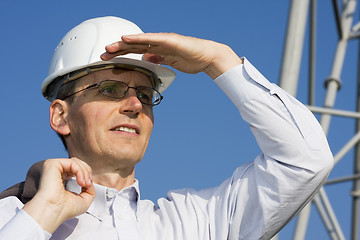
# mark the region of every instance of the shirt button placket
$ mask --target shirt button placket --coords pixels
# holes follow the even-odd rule
[[[132,212],[130,205],[129,199],[126,193],[126,192],[122,193],[121,193],[115,197],[113,204],[114,216],[114,223],[120,240],[134,240],[138,239],[137,229],[136,218],[131,215],[135,215],[136,214]]]

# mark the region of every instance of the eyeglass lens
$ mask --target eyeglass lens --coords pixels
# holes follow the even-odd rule
[[[155,105],[159,104],[161,100],[161,96],[160,93],[153,89],[149,87],[142,86],[134,87],[129,87],[126,83],[118,81],[110,80],[106,80],[99,83],[99,89],[100,93],[106,96],[113,98],[123,98],[126,94],[129,88],[131,88],[135,89],[138,98],[142,103],[150,105]]]

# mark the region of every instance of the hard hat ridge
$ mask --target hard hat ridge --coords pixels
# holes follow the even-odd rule
[[[52,57],[47,78],[42,82],[42,93],[45,98],[51,101],[56,98],[56,93],[64,81],[69,81],[69,77],[74,71],[85,70],[84,75],[91,73],[90,69],[100,65],[115,65],[119,64],[125,66],[136,66],[134,70],[143,69],[154,73],[158,82],[155,84],[158,91],[163,92],[171,83],[175,77],[175,73],[171,70],[165,67],[142,60],[143,54],[130,54],[116,57],[108,61],[102,61],[100,57],[105,50],[105,46],[114,42],[120,41],[122,36],[126,35],[142,33],[142,31],[137,25],[127,20],[116,17],[101,17],[85,21],[72,29],[65,35],[56,48]]]

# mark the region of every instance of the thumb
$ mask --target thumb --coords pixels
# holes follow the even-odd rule
[[[90,187],[82,187],[81,189],[81,193],[79,195],[85,202],[86,203],[85,205],[89,207],[94,199],[96,194],[96,192],[93,184],[92,183]]]

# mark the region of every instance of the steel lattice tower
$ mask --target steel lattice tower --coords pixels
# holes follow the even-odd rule
[[[351,221],[351,240],[359,240],[360,194],[360,93],[360,53],[358,53],[358,62],[356,71],[358,76],[357,83],[356,110],[352,111],[347,111],[334,108],[337,93],[341,85],[340,76],[343,68],[346,50],[348,46],[348,41],[357,41],[360,37],[360,22],[356,23],[354,18],[357,2],[356,0],[332,0],[332,5],[334,12],[334,17],[336,24],[338,39],[332,64],[331,71],[328,78],[324,80],[326,92],[322,107],[314,106],[314,100],[316,46],[316,12],[317,4],[316,0],[292,0],[290,5],[288,22],[282,62],[279,85],[285,90],[294,96],[296,95],[306,27],[309,26],[309,60],[308,105],[309,109],[320,116],[319,121],[326,135],[328,134],[331,118],[335,116],[355,119],[356,125],[355,132],[351,138],[346,142],[338,152],[334,152],[335,163],[338,163],[350,150],[354,150],[354,155],[353,174],[350,176],[341,176],[337,178],[328,180],[315,197],[300,213],[296,220],[296,224],[293,235],[293,239],[298,240],[305,239],[306,233],[311,211],[316,211],[320,216],[324,226],[329,235],[329,239],[345,239],[342,228],[347,226],[341,226],[332,207],[331,202],[327,195],[326,190],[328,184],[336,184],[348,181],[352,181],[352,191],[349,192],[352,203],[351,210],[352,214]],[[308,16],[310,20],[308,25],[306,24]],[[274,239],[278,239],[277,235]]]

